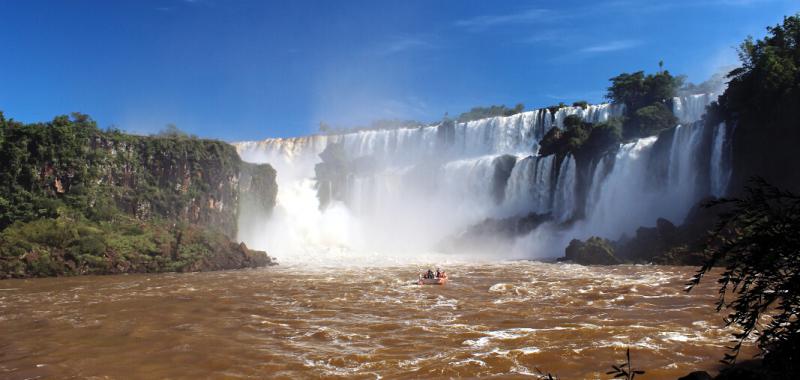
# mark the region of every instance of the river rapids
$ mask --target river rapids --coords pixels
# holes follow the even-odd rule
[[[732,332],[722,328],[722,316],[714,312],[715,288],[710,278],[689,295],[682,289],[695,268],[647,266],[586,267],[576,265],[515,261],[447,265],[450,281],[446,286],[416,286],[417,266],[325,268],[288,265],[266,269],[207,273],[104,276],[3,281],[0,285],[0,379],[62,378],[141,379],[252,378],[434,378],[467,377],[529,378],[539,371],[554,373],[564,379],[605,379],[610,366],[623,361],[626,347],[631,349],[634,367],[646,370],[646,379],[673,379],[695,370],[715,370]]]

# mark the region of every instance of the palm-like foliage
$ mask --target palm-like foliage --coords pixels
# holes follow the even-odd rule
[[[792,359],[797,357],[800,327],[800,196],[775,188],[761,179],[752,179],[742,199],[724,199],[712,202],[708,206],[728,205],[732,210],[722,214],[715,230],[711,232],[705,250],[710,257],[688,284],[687,291],[692,289],[715,266],[724,264],[724,270],[717,282],[720,284],[717,310],[729,310],[724,323],[740,328],[740,332],[734,333],[735,340],[730,353],[726,353],[723,362],[730,364],[735,362],[743,343],[752,335],[757,336],[757,344],[765,358],[772,362],[773,367],[797,366]]]

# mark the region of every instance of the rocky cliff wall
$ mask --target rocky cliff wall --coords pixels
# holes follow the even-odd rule
[[[219,141],[200,139],[177,133],[152,136],[137,136],[114,131],[100,131],[88,116],[76,114],[71,117],[61,116],[48,123],[24,124],[4,119],[0,112],[0,199],[0,277],[19,277],[132,272],[187,271],[241,268],[271,263],[265,252],[249,251],[235,241],[241,208],[267,216],[274,206],[277,194],[276,171],[267,164],[256,165],[242,162],[233,146]],[[244,199],[248,205],[240,207]]]
[[[3,122],[4,138],[0,145],[0,157],[4,164],[0,169],[0,230],[14,222],[57,216],[60,208],[78,209],[90,219],[108,219],[115,211],[133,216],[140,220],[163,219],[215,228],[231,237],[235,236],[240,193],[240,177],[244,174],[243,196],[255,198],[254,204],[268,212],[274,206],[277,189],[274,170],[268,165],[244,164],[232,146],[220,141],[198,139],[182,135],[138,136],[112,131],[99,131],[89,117],[75,114],[72,119],[60,117],[49,123],[23,125],[12,122]]]

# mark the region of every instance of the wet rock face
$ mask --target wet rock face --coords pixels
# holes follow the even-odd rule
[[[231,237],[235,237],[239,196],[239,174],[241,161],[232,146],[218,141],[171,137],[115,135],[101,136],[92,140],[91,149],[104,159],[97,161],[95,169],[98,174],[98,186],[107,188],[117,206],[122,210],[142,220],[148,220],[157,217],[216,228]]]
[[[242,196],[251,203],[247,207],[267,216],[274,206],[277,191],[276,172],[268,165],[252,165],[243,163],[233,146],[220,141],[205,140],[178,133],[149,136],[128,135],[114,130],[101,131],[87,115],[76,114],[71,117],[60,116],[47,123],[25,124],[0,120],[0,155],[3,163],[0,167],[0,278],[143,272],[197,271],[265,266],[271,262],[267,255],[231,241],[236,235]]]
[[[579,264],[588,265],[612,265],[622,263],[615,255],[613,245],[609,240],[596,237],[591,237],[585,242],[575,239],[572,240],[565,251],[565,259]]]
[[[268,164],[254,164],[242,162],[239,180],[239,213],[248,212],[259,216],[269,215],[275,206],[278,189],[276,179],[277,171]]]
[[[253,164],[242,162],[234,148],[228,144],[219,141],[155,136],[102,135],[91,140],[90,149],[102,158],[93,163],[97,176],[97,187],[105,188],[119,209],[144,221],[159,218],[195,224],[219,230],[231,238],[236,236],[240,204],[245,200],[262,215],[268,215],[274,207],[277,194],[276,171],[268,164]]]

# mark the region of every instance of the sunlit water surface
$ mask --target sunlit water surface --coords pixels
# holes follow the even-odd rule
[[[320,377],[362,378],[451,377],[527,377],[541,369],[566,379],[608,378],[605,372],[623,359],[626,346],[631,348],[634,366],[646,370],[645,379],[675,378],[697,369],[715,370],[731,332],[719,329],[722,317],[714,311],[715,290],[710,279],[689,295],[682,288],[695,268],[646,266],[591,267],[523,262],[447,266],[451,282],[445,286],[419,286],[415,283],[417,267],[308,269],[297,266],[209,273],[101,276],[0,281],[0,378],[257,378],[272,377],[295,378]]]

